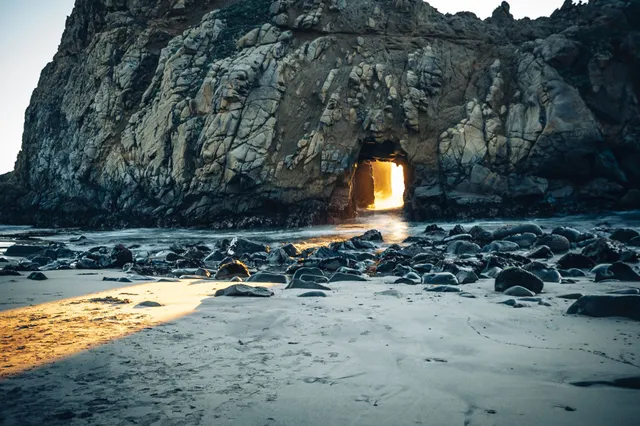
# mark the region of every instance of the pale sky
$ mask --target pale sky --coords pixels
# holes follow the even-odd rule
[[[0,175],[13,170],[17,155],[20,150],[25,110],[29,104],[31,94],[37,84],[41,70],[50,61],[57,50],[67,17],[73,9],[74,0],[0,0]],[[470,0],[432,0],[428,2],[442,13],[454,13],[465,10],[473,12],[481,18],[487,18],[502,1]],[[562,5],[563,0],[510,0],[511,12],[516,18],[547,16]]]

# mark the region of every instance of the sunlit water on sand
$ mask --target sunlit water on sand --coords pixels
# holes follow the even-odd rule
[[[72,249],[81,250],[96,246],[110,246],[120,243],[127,245],[139,245],[138,252],[166,249],[171,245],[177,243],[185,244],[200,242],[211,245],[224,238],[232,238],[240,236],[276,246],[282,243],[294,243],[302,247],[319,246],[333,241],[344,240],[363,233],[370,229],[378,229],[383,233],[385,245],[401,243],[408,237],[422,234],[427,224],[433,222],[407,222],[400,211],[384,211],[382,212],[364,212],[357,218],[338,225],[326,225],[287,229],[280,228],[218,231],[203,229],[130,229],[107,231],[92,231],[64,230],[53,235],[41,237],[46,240],[64,242]],[[614,228],[619,227],[640,228],[640,210],[631,212],[608,213],[600,215],[577,215],[538,219],[483,220],[462,222],[454,221],[435,222],[447,230],[459,222],[468,228],[478,224],[489,231],[509,223],[534,222],[543,227],[569,226],[587,230],[601,224]],[[5,226],[0,225],[0,235],[5,235],[5,240],[0,240],[0,254],[12,243],[7,237],[27,231],[48,231],[36,228]],[[69,240],[81,235],[88,238],[81,243],[73,243]]]

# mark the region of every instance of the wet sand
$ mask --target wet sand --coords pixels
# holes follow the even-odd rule
[[[596,294],[623,287],[638,287],[638,283],[594,283],[582,278],[577,284],[545,284],[544,300],[552,306],[536,305],[518,309],[496,303],[509,298],[493,291],[493,279],[463,287],[478,298],[469,300],[456,294],[436,294],[423,291],[424,286],[392,285],[389,278],[377,278],[368,283],[352,282],[336,283],[326,299],[297,298],[301,291],[274,286],[275,296],[269,299],[212,298],[208,296],[226,283],[205,282],[153,283],[111,289],[98,295],[131,299],[128,305],[87,303],[91,295],[47,303],[2,312],[3,365],[15,366],[0,379],[0,424],[13,425],[70,424],[135,425],[454,425],[635,425],[640,417],[640,390],[601,385],[581,387],[572,383],[640,376],[640,332],[638,322],[621,318],[589,318],[564,315],[571,302],[555,297],[560,294],[578,292]],[[47,272],[51,294],[65,293],[57,279],[90,289],[102,277],[74,275],[77,271]],[[39,356],[44,364],[35,368],[18,354],[18,345]],[[159,308],[133,308],[141,300],[154,300],[167,306]],[[9,277],[0,277],[1,300],[6,300]],[[69,340],[74,350],[62,355],[54,349]],[[400,292],[397,296],[375,294],[391,289]],[[16,277],[17,283],[30,284],[24,277]],[[36,352],[27,345],[39,345]]]

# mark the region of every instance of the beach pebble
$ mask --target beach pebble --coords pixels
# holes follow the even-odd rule
[[[486,253],[495,252],[511,252],[516,251],[520,249],[519,245],[513,242],[509,241],[494,241],[487,245],[482,248],[482,252]]]
[[[593,317],[625,317],[640,321],[640,295],[625,295],[621,296],[613,295],[589,295],[578,299],[567,311],[568,314],[572,314],[583,315]]]
[[[226,280],[230,279],[234,277],[246,278],[250,276],[249,270],[245,264],[239,261],[233,259],[233,261],[223,264],[218,270],[215,275],[215,279],[220,280]]]
[[[575,300],[579,299],[584,296],[582,293],[569,293],[571,294],[567,294],[556,296],[559,298],[571,300]]]
[[[447,272],[443,272],[439,273],[427,274],[423,276],[423,283],[426,284],[456,285],[460,283],[457,280],[456,276],[451,273]]]
[[[420,283],[419,281],[417,282],[411,279],[403,277],[399,278],[394,281],[394,284],[399,284],[416,285]]]
[[[388,296],[400,298],[402,297],[402,293],[397,290],[393,289],[375,293],[377,295],[384,296]]]
[[[537,294],[543,290],[544,284],[542,280],[535,275],[520,268],[512,267],[503,270],[495,279],[494,287],[496,291],[503,292],[509,288],[516,286],[521,286]]]
[[[553,251],[547,246],[543,245],[536,248],[527,254],[526,257],[527,257],[531,259],[549,259],[553,257],[554,255]]]
[[[424,290],[430,292],[454,293],[459,293],[462,291],[460,287],[449,285],[434,285],[436,286],[429,287],[425,287]]]
[[[274,283],[287,284],[287,277],[282,274],[273,273],[261,271],[253,275],[246,280],[246,282],[270,283]]]
[[[304,274],[305,275],[301,275],[298,279],[305,281],[323,284],[329,282],[329,278],[325,276],[312,275],[308,275]]]
[[[515,286],[509,288],[502,293],[505,295],[516,297],[522,297],[533,296],[536,294],[531,291],[521,286]]]
[[[356,281],[361,282],[368,281],[365,277],[356,275],[338,272],[335,272],[331,277],[329,281],[329,283],[341,282],[345,282]]]
[[[525,224],[511,225],[507,225],[493,232],[492,237],[495,240],[499,240],[513,235],[527,233],[532,233],[538,236],[543,234],[542,229],[538,225],[531,223],[523,223]]]
[[[457,279],[459,284],[469,284],[477,282],[479,278],[476,273],[472,270],[460,270],[456,275],[456,279]]]
[[[464,298],[475,299],[477,298],[474,294],[466,292],[463,292],[459,293],[459,296]]]
[[[324,275],[323,271],[320,269],[316,267],[301,267],[295,271],[294,276],[293,274],[293,279],[297,279],[302,277],[304,275],[310,275],[323,277]]]
[[[552,234],[547,234],[539,237],[536,242],[536,246],[546,246],[550,248],[554,253],[561,253],[566,252],[571,249],[571,244],[569,240],[562,235]]]
[[[589,257],[579,253],[567,253],[558,260],[557,264],[558,268],[563,269],[591,269],[596,266],[596,263]]]
[[[254,287],[243,284],[236,284],[226,288],[216,291],[215,297],[227,296],[232,297],[270,297],[275,294],[269,289],[264,287]]]
[[[157,302],[153,301],[144,301],[135,306],[139,308],[142,307],[160,307],[165,306]]]
[[[535,275],[545,282],[552,282],[557,283],[561,282],[562,278],[559,272],[555,268],[551,268],[544,264],[540,262],[535,261],[524,266],[523,269]]]
[[[32,272],[27,278],[31,280],[38,281],[43,281],[48,279],[48,277],[44,274],[41,272]]]
[[[619,242],[626,243],[635,238],[640,236],[640,233],[632,229],[626,228],[617,228],[610,236],[611,239]]]
[[[630,288],[626,289],[623,289],[611,291],[608,291],[607,294],[627,295],[639,295],[640,293],[640,289],[634,288]]]
[[[320,283],[308,281],[300,280],[302,279],[293,279],[288,285],[285,289],[298,289],[319,290],[323,290],[330,291],[330,288]]]
[[[321,291],[310,291],[312,292],[307,292],[299,295],[298,297],[302,297],[306,298],[313,297],[327,297],[326,293],[325,293]]]

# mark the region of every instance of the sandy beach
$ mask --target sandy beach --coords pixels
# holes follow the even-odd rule
[[[26,306],[0,312],[3,354],[0,384],[0,423],[8,425],[38,425],[42,424],[143,425],[532,425],[636,425],[640,410],[638,390],[600,384],[576,386],[582,382],[603,382],[640,375],[640,330],[636,321],[620,318],[593,318],[565,315],[571,301],[556,297],[566,293],[598,294],[614,289],[640,286],[632,283],[594,283],[585,278],[574,284],[547,284],[541,298],[551,306],[535,304],[518,309],[497,303],[510,297],[493,292],[493,280],[484,279],[463,287],[477,299],[425,292],[422,285],[391,284],[392,278],[375,278],[368,282],[334,282],[327,298],[297,298],[304,290],[284,290],[284,285],[274,285],[275,298],[263,299],[211,297],[215,290],[229,284],[210,281],[185,281],[170,283],[147,283],[124,287],[121,283],[103,283],[101,275],[79,275],[79,271],[49,271],[50,281],[35,284],[22,277],[0,277],[1,300],[13,299],[14,306]],[[95,297],[129,298],[126,305],[88,302]],[[64,353],[50,349],[71,337],[72,350]],[[145,299],[166,305],[158,308],[134,308]],[[27,329],[19,326],[35,316],[50,316]],[[34,355],[30,345],[36,345],[37,359],[18,355],[22,350]],[[69,317],[75,324],[75,332],[64,325]],[[66,312],[55,319],[56,309]],[[20,343],[28,331],[30,339]]]

